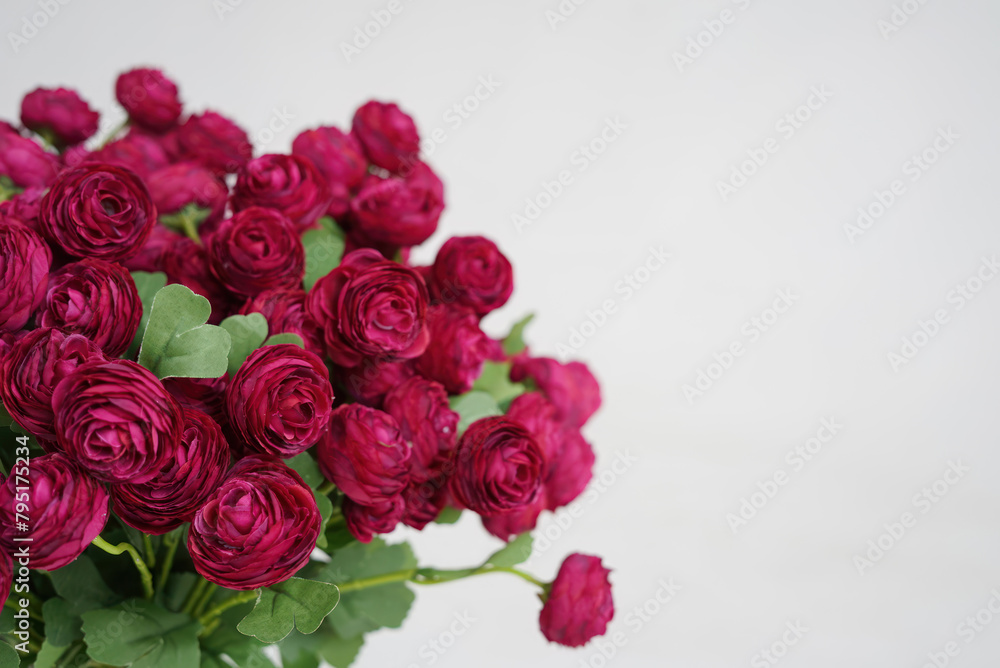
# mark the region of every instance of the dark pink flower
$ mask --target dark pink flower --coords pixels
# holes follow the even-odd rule
[[[469,391],[482,370],[483,364],[488,357],[490,338],[479,328],[479,318],[470,310],[439,305],[430,307],[427,312],[427,325],[430,341],[423,355],[416,360],[415,367],[419,374],[442,384],[451,394],[459,394]]]
[[[21,120],[25,127],[44,135],[48,135],[57,146],[67,146],[81,143],[96,133],[99,121],[99,114],[90,107],[75,91],[63,88],[51,89],[39,88],[24,96],[21,106]]]
[[[320,217],[326,213],[332,199],[332,195],[323,175],[310,160],[298,155],[268,154],[252,160],[241,169],[232,193],[231,200],[234,212],[257,206],[280,211],[300,229],[313,226]]]
[[[253,150],[246,132],[232,121],[215,112],[207,111],[202,114],[191,116],[178,130],[177,143],[180,150],[186,158],[197,160],[213,171],[220,174],[235,173],[251,159]]]
[[[34,141],[7,130],[0,128],[0,176],[6,176],[17,186],[24,188],[33,187],[45,187],[51,184],[61,167],[58,156],[46,151]]]
[[[402,496],[397,496],[387,501],[368,506],[356,503],[349,497],[345,497],[342,507],[342,511],[348,528],[353,536],[362,543],[370,543],[374,535],[389,533],[398,525],[402,518],[405,510],[405,504]]]
[[[605,634],[608,622],[614,617],[614,606],[609,578],[610,570],[604,567],[599,557],[574,553],[565,559],[555,579],[544,596],[544,604],[540,614],[540,626],[543,634],[549,641],[571,647],[583,646],[594,637]]]
[[[482,316],[504,305],[511,295],[513,288],[512,268],[509,262],[492,241],[480,236],[454,237],[445,242],[438,252],[434,263],[430,269],[428,285],[432,299],[438,302],[468,307],[478,315]]]
[[[601,405],[600,387],[597,381],[586,366],[580,362],[561,363],[552,358],[532,358],[522,354],[514,359],[510,377],[515,382],[529,380],[556,406],[558,418],[569,426],[578,428],[583,426],[589,418]]]
[[[414,121],[395,104],[370,101],[356,111],[352,122],[352,133],[357,137],[370,161],[374,164],[392,172],[399,172],[414,164],[418,157],[420,148],[420,139]]]
[[[425,163],[417,163],[405,178],[393,176],[384,179],[373,175],[366,179],[359,193],[351,202],[351,212],[352,230],[361,234],[372,243],[400,247],[419,245],[430,237],[436,229],[445,205],[443,183]]]
[[[230,218],[223,220],[206,240],[211,270],[221,283],[241,297],[253,297],[265,290],[280,289],[293,289],[301,286],[305,268],[305,253],[296,227],[279,211],[255,206],[238,212]]]
[[[118,77],[115,87],[116,98],[129,115],[130,122],[156,132],[164,131],[177,123],[182,111],[182,107],[176,84],[157,69],[137,68],[124,73]]]
[[[41,304],[47,288],[52,257],[48,246],[39,235],[18,221],[0,213],[0,331],[15,331],[24,327]]]
[[[367,173],[367,161],[360,144],[353,135],[345,133],[334,127],[322,127],[300,133],[292,143],[292,153],[309,159],[322,174],[330,189],[332,200],[327,213],[338,220],[350,211],[350,200],[359,189]]]
[[[130,170],[147,182],[152,173],[165,167],[169,164],[169,158],[159,142],[147,135],[141,133],[132,132],[110,143],[106,146],[83,157],[78,163],[101,163],[119,166]]]

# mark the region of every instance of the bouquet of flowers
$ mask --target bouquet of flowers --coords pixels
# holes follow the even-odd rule
[[[519,576],[539,591],[541,632],[551,641],[576,647],[603,633],[614,612],[608,573],[598,556],[568,556],[553,582],[542,582],[517,567],[528,558],[537,517],[574,501],[591,478],[595,454],[579,430],[600,405],[599,385],[584,364],[531,356],[523,341],[524,319],[499,341],[481,331],[480,320],[506,303],[513,289],[511,264],[494,243],[478,235],[447,239],[430,266],[412,266],[409,251],[434,233],[444,206],[443,183],[422,160],[415,122],[395,105],[372,101],[357,109],[349,132],[322,126],[297,135],[290,154],[254,155],[246,131],[216,111],[185,115],[176,84],[155,68],[122,73],[114,88],[126,118],[100,146],[84,144],[98,131],[99,115],[74,90],[40,88],[24,96],[19,126],[0,121],[0,433],[0,587],[6,599],[0,621],[0,667],[124,666],[165,668],[274,666],[265,647],[276,642],[285,668],[316,668],[321,658],[340,668],[352,663],[369,631],[401,625],[414,598],[411,587],[498,572]],[[486,530],[507,544],[480,563],[458,571],[421,566],[407,543],[388,544],[380,537],[401,523],[415,529],[454,521],[466,510],[479,515]]]

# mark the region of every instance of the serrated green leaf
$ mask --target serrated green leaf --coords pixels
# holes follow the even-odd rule
[[[459,520],[462,514],[462,509],[449,506],[443,509],[435,519],[434,522],[438,524],[454,524]]]
[[[500,407],[508,406],[513,399],[527,391],[526,385],[511,382],[509,376],[512,362],[499,362],[486,361],[479,377],[473,385],[473,390],[485,392],[492,396]]]
[[[230,335],[225,329],[207,324],[211,311],[210,301],[182,285],[172,284],[159,290],[153,300],[149,319],[140,349],[138,362],[160,378],[176,377],[216,378],[221,376],[228,370],[228,356],[231,344]]]
[[[220,623],[212,633],[202,639],[202,665],[206,666],[205,659],[206,655],[220,663],[211,665],[220,665],[231,668],[232,663],[219,657],[224,654],[238,666],[245,668],[274,668],[274,664],[263,652],[265,645],[255,638],[241,634],[237,629],[237,625],[252,608],[252,604],[246,603],[231,608],[223,613],[220,618]]]
[[[263,315],[257,312],[246,315],[235,315],[225,318],[219,325],[230,334],[231,344],[228,359],[228,371],[231,377],[234,376],[249,355],[263,344],[268,335],[268,323]]]
[[[458,435],[461,436],[470,425],[477,420],[485,417],[502,415],[503,413],[495,399],[488,393],[474,390],[464,394],[450,397],[449,402],[451,409],[457,412],[460,417],[458,425]]]
[[[20,658],[18,652],[10,645],[5,642],[0,641],[0,668],[19,668],[20,664]]]
[[[263,345],[266,346],[284,344],[293,344],[298,346],[301,348],[305,348],[304,341],[300,335],[293,333],[280,333],[272,336],[265,341]]]
[[[283,639],[294,629],[307,634],[314,632],[337,605],[340,599],[339,588],[330,583],[293,577],[285,581],[260,590],[255,608],[238,624],[238,630],[245,635],[253,636],[265,643],[274,643]]]
[[[142,306],[142,316],[134,338],[125,355],[126,359],[134,359],[139,350],[148,321],[153,299],[156,293],[167,284],[167,275],[162,272],[149,272],[133,271],[131,276],[136,287]]]
[[[84,638],[88,647],[88,655],[94,660],[114,666],[129,666],[133,668],[189,668],[200,664],[200,651],[198,636],[202,626],[189,616],[170,612],[152,602],[141,599],[131,599],[112,607],[89,611],[82,615]]]
[[[519,354],[526,349],[526,345],[523,336],[526,327],[534,317],[533,313],[528,315],[513,325],[509,334],[502,340],[502,348],[504,353],[510,356]]]
[[[342,638],[335,635],[325,637],[319,648],[321,657],[336,668],[348,668],[354,661],[364,643],[364,636],[360,635],[350,638]]]
[[[531,556],[533,540],[530,532],[526,532],[519,535],[504,547],[496,552],[487,559],[483,564],[499,568],[509,568],[524,562]]]
[[[345,250],[345,233],[336,224],[332,218],[325,217],[320,220],[320,227],[305,232],[302,236],[302,242],[305,253],[305,271],[303,284],[306,291],[310,290],[317,281],[339,265]]]

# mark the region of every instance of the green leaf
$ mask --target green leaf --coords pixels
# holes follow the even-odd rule
[[[319,647],[325,635],[332,635],[328,626],[322,626],[316,633],[306,635],[298,632],[290,633],[280,644],[280,651],[283,668],[318,668],[320,662]]]
[[[177,572],[170,575],[163,593],[163,598],[162,603],[167,609],[174,612],[178,612],[182,609],[187,598],[199,578],[196,574],[189,572]]]
[[[324,483],[325,479],[321,472],[315,459],[308,452],[304,452],[283,461],[284,463],[297,472],[302,479],[310,488],[315,489]]]
[[[321,516],[321,530],[317,538],[316,546],[325,550],[328,546],[325,529],[328,522],[333,513],[333,504],[329,497],[314,489],[313,493],[317,503],[317,506]]]
[[[189,235],[192,230],[196,231],[201,224],[206,220],[211,213],[210,209],[200,207],[194,203],[190,203],[177,212],[172,214],[164,214],[159,216],[159,222],[166,227],[182,234]]]
[[[521,353],[527,348],[523,338],[524,330],[534,317],[533,313],[528,315],[521,320],[514,324],[508,335],[503,339],[502,344],[503,352],[508,355],[515,355]]]
[[[283,639],[294,629],[307,634],[314,632],[337,605],[340,599],[339,590],[334,584],[293,577],[285,581],[260,590],[255,608],[236,627],[243,634],[255,637],[264,643],[274,643]]]
[[[10,645],[5,642],[0,641],[0,668],[19,668],[20,664],[20,658],[18,652]]]
[[[511,382],[509,376],[512,362],[499,362],[486,361],[479,377],[473,385],[473,390],[485,392],[492,396],[500,407],[508,406],[513,399],[527,391],[526,385]]]
[[[33,668],[53,668],[58,660],[68,648],[68,645],[62,646],[54,643],[51,637],[47,636],[42,643],[41,648],[36,658]],[[46,619],[46,630],[47,632],[49,623]]]
[[[137,289],[142,306],[142,316],[134,338],[126,354],[126,359],[135,359],[140,347],[148,321],[153,299],[156,293],[167,284],[167,275],[162,272],[146,272],[136,271],[130,274]]]
[[[398,628],[405,618],[414,599],[414,595],[404,582],[393,582],[367,588],[343,592],[340,604],[328,618],[330,625],[341,638],[348,639],[383,627]],[[322,580],[339,584],[408,569],[415,569],[417,563],[409,544],[386,545],[382,539],[374,538],[368,545],[356,541],[331,554],[331,561],[320,570],[316,577]]]
[[[319,228],[306,231],[302,236],[302,242],[305,253],[305,272],[303,284],[306,291],[310,290],[317,281],[339,265],[345,250],[345,233],[336,224],[332,218],[324,217],[319,222]]]
[[[348,668],[354,661],[364,643],[364,636],[360,635],[347,639],[332,635],[324,639],[319,649],[322,657],[335,668]]]
[[[47,639],[51,640],[54,644],[65,647],[69,645],[75,640],[82,637],[82,620],[81,615],[83,611],[78,608],[76,602],[71,602],[59,597],[55,597],[44,601],[42,608],[42,614],[45,621],[45,634]]]
[[[246,668],[274,668],[274,664],[262,651],[265,645],[255,638],[243,635],[237,629],[237,624],[252,608],[251,604],[247,603],[230,608],[221,615],[218,627],[209,635],[202,639],[202,668],[230,668],[234,664]],[[232,660],[221,659],[223,654]]]
[[[189,616],[170,612],[149,601],[141,599],[131,599],[112,607],[90,611],[83,614],[83,629],[89,656],[96,661],[114,666],[129,666],[133,668],[190,668],[200,664],[200,650],[197,637],[202,627]]]
[[[175,377],[216,378],[222,376],[228,369],[228,356],[231,344],[229,333],[220,327],[206,324],[211,312],[211,306],[208,300],[182,285],[174,284],[160,289],[156,294],[152,303],[149,319],[139,353],[138,362],[160,378]]]
[[[71,602],[81,612],[112,605],[122,600],[105,583],[93,561],[87,555],[81,555],[71,563],[59,569],[50,572],[50,577],[56,593],[65,600]]]
[[[231,377],[234,376],[248,356],[263,344],[268,335],[268,324],[264,316],[259,313],[252,313],[248,315],[235,315],[225,318],[219,325],[229,333],[231,340],[231,345],[228,357],[228,371]]]
[[[298,334],[292,333],[280,333],[270,337],[264,342],[264,346],[284,344],[293,344],[298,346],[301,348],[305,348],[304,341]]]
[[[462,514],[462,509],[449,506],[446,506],[440,513],[434,522],[438,524],[454,524],[459,520]]]
[[[451,409],[459,414],[458,432],[459,436],[475,421],[485,417],[503,415],[502,411],[494,398],[488,393],[474,390],[464,394],[451,397],[449,401]]]
[[[519,535],[504,547],[489,557],[484,564],[500,568],[508,568],[524,562],[531,556],[533,540],[530,532],[526,532]]]
[[[14,616],[14,609],[5,606],[0,613],[0,634],[8,633],[16,629],[16,620]]]

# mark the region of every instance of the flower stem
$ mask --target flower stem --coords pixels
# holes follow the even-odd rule
[[[382,585],[394,582],[409,581],[415,584],[425,585],[440,584],[454,581],[477,575],[499,572],[509,573],[521,578],[543,589],[548,585],[527,573],[512,567],[497,567],[489,565],[485,565],[476,569],[435,570],[431,573],[427,573],[427,569],[408,569],[384,574],[347,582],[338,585],[341,592],[349,592]]]
[[[398,571],[347,582],[337,585],[341,592],[349,592],[390,583],[410,580],[417,574],[417,569],[409,569]]]
[[[202,614],[205,608],[211,600],[217,589],[218,585],[212,582],[205,590],[202,596],[195,605],[192,611],[192,616],[196,617]]]
[[[146,599],[152,599],[154,593],[152,581],[152,576],[147,566],[139,552],[130,543],[121,543],[114,547],[98,535],[92,542],[93,545],[112,555],[119,555],[124,552],[128,552],[140,575],[145,596]]]
[[[200,579],[192,588],[188,595],[182,610],[183,614],[192,614],[195,607],[206,589],[210,583],[204,579]]]
[[[335,489],[335,484],[331,481],[325,481],[317,490],[318,493],[324,495],[329,495],[329,493]]]
[[[155,566],[156,560],[156,555],[152,543],[151,538],[149,534],[143,533],[143,544],[146,557],[146,561],[148,568],[152,570]]]
[[[202,246],[202,241],[198,232],[197,225],[194,219],[189,215],[182,213],[180,216],[181,225],[186,236],[187,236],[197,244]]]
[[[204,627],[208,628],[210,623],[221,614],[230,608],[254,600],[258,597],[259,590],[250,590],[238,594],[221,602],[197,618],[199,622]]]
[[[172,566],[184,529],[179,528],[164,535],[164,544],[166,545],[167,551],[161,566],[160,576],[157,583],[156,589],[159,593],[163,591],[171,571]]]

